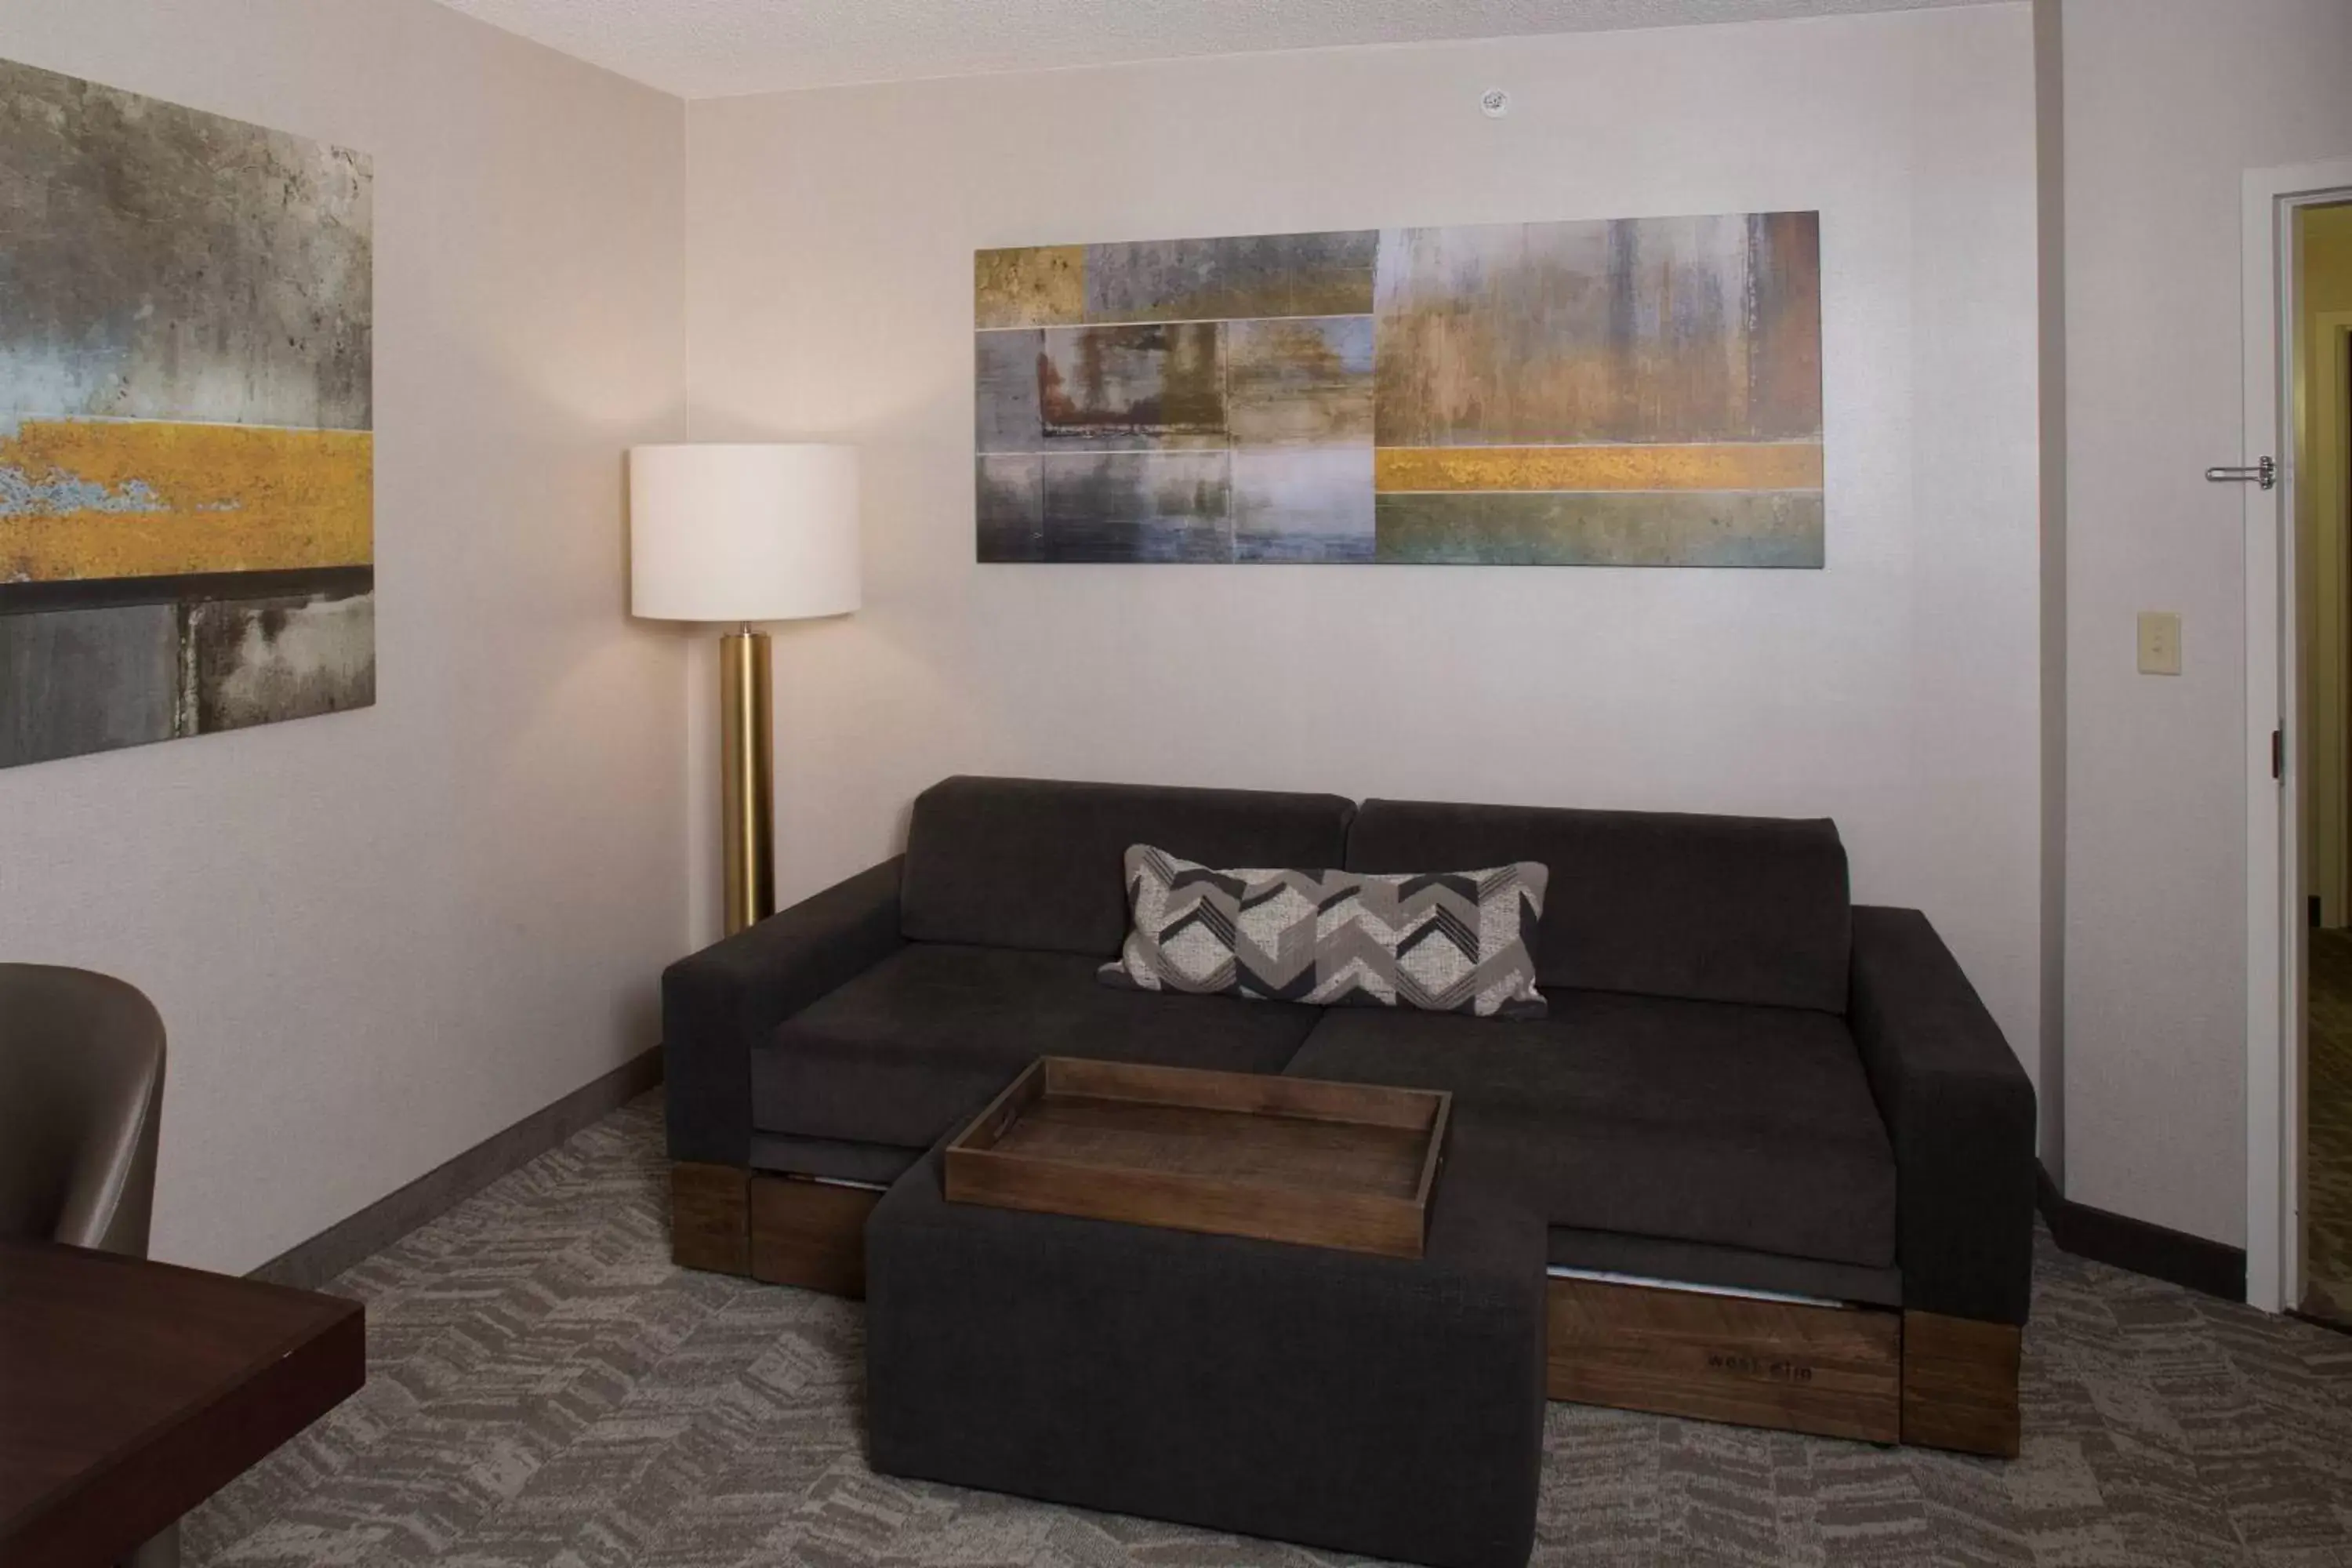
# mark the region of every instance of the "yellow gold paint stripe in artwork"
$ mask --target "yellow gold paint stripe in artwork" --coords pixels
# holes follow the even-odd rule
[[[1086,246],[1057,246],[982,251],[975,255],[975,319],[978,329],[1083,322],[1086,319]]]
[[[1818,443],[1718,443],[1526,447],[1382,447],[1375,450],[1375,490],[1384,493],[1467,491],[1759,490],[1820,489],[1823,484],[1822,450]]]
[[[25,420],[13,436],[0,435],[0,582],[43,582],[370,564],[373,556],[372,435],[368,432],[152,421]]]

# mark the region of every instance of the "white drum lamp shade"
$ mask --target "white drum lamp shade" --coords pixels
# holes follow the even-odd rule
[[[856,449],[844,446],[803,444],[684,444],[637,446],[629,452],[633,614],[646,618],[742,624],[845,615],[860,607]]]

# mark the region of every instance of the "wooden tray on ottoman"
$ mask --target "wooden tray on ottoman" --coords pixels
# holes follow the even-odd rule
[[[1437,1091],[1047,1057],[1039,1058],[946,1147],[944,1196],[952,1201],[1411,1258],[1422,1257],[1429,1200],[1444,1153],[1451,1096]]]

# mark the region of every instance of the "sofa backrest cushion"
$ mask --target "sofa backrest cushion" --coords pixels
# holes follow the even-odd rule
[[[914,804],[901,897],[901,931],[910,940],[1116,956],[1129,923],[1122,867],[1129,846],[1146,842],[1207,865],[1336,868],[1344,858],[1353,802],[1335,795],[968,776],[956,776],[923,791]]]
[[[1359,810],[1349,835],[1348,869],[1385,872],[1531,860],[1545,863],[1550,874],[1536,963],[1541,984],[1672,997],[1845,1011],[1852,915],[1846,858],[1833,822],[1370,800]]]

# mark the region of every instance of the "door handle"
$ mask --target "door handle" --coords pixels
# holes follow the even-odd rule
[[[2206,468],[2203,478],[2209,482],[2252,482],[2264,491],[2273,489],[2276,483],[2276,464],[2272,457],[2264,456],[2253,466],[2219,466]]]

